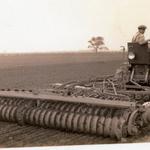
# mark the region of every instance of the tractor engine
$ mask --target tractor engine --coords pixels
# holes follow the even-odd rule
[[[130,66],[130,81],[136,82],[137,83],[141,85],[149,85],[150,79],[150,74],[149,76],[150,70],[150,47],[149,49],[148,44],[141,45],[136,43],[128,43],[128,58]]]

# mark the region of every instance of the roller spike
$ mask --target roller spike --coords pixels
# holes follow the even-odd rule
[[[69,113],[68,117],[67,118],[66,128],[69,130],[72,130],[73,126],[73,121],[75,114],[73,113]]]
[[[39,117],[40,121],[39,119],[39,125],[41,126],[45,126],[44,121],[44,120],[47,110],[42,110]]]
[[[45,123],[46,127],[50,127],[50,123],[49,125],[50,121],[50,117],[53,112],[52,110],[47,110],[45,116],[44,121],[44,125]]]
[[[98,124],[99,116],[93,116],[91,122],[91,134],[96,134],[97,132],[97,128]]]
[[[32,109],[29,114],[29,122],[33,125],[35,125],[35,116],[37,109]]]
[[[61,124],[63,113],[61,110],[57,115],[56,118],[56,123],[55,121],[56,125],[56,128],[61,129]]]
[[[100,113],[100,117],[98,121],[98,125],[97,130],[98,135],[104,135],[104,124],[106,117],[105,116],[107,115],[108,111],[108,109],[102,109]]]
[[[6,111],[5,117],[6,121],[10,121],[10,114],[13,107],[12,106],[8,106],[7,113]]]
[[[82,114],[79,119],[79,131],[81,132],[85,132],[86,121],[87,115],[86,114]]]
[[[56,124],[55,119],[56,121],[56,115],[60,112],[56,111],[53,111],[53,112],[50,117],[50,125],[53,129],[54,128]]]
[[[92,115],[88,115],[86,118],[85,125],[85,131],[86,133],[90,133],[91,129],[91,125]]]
[[[106,116],[106,118],[104,124],[104,137],[108,137],[110,133],[111,126],[112,116],[113,111],[111,108],[110,110]]]
[[[60,127],[63,129],[66,129],[66,125],[67,121],[68,113],[64,112],[62,114]]]
[[[78,130],[79,126],[79,122],[80,114],[77,113],[77,115],[76,113],[73,119],[73,129],[71,129],[75,132],[76,130],[76,132],[80,130]]]

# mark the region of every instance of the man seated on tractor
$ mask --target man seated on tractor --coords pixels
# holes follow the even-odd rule
[[[144,34],[147,27],[144,25],[140,25],[138,28],[138,32],[134,35],[132,39],[132,43],[139,43],[141,45],[149,43],[147,42],[150,41],[150,39],[145,40],[145,38]]]

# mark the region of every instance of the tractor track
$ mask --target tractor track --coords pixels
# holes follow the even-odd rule
[[[108,138],[104,138],[100,136],[90,135],[89,135],[74,133],[69,132],[69,133],[52,129],[45,129],[40,127],[28,126],[20,126],[16,124],[12,123],[0,122],[0,123],[2,127],[0,131],[0,147],[15,147],[34,146],[42,146],[49,145],[53,146],[64,145],[70,145],[89,144],[106,144],[119,143],[122,141],[118,141]],[[140,140],[141,138],[144,143],[144,136],[148,141],[148,137],[146,133],[144,133],[137,137],[135,137],[129,138],[127,142],[140,142]]]
[[[46,129],[38,127],[28,126],[20,126],[16,124],[10,123],[0,122],[1,126],[3,126],[2,128],[2,132],[0,129],[0,147],[20,147],[28,145],[29,146],[40,146],[51,145],[55,146],[59,144],[60,145],[64,145],[85,144],[89,143],[90,144],[95,144],[103,142],[104,143],[115,143],[116,141],[108,138],[107,140],[101,137],[94,136],[81,134],[75,133],[67,133],[65,132],[52,129]]]

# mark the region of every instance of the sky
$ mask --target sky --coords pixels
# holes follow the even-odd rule
[[[72,51],[76,51],[83,50],[87,49],[88,45],[88,41],[91,37],[96,36],[100,36],[104,37],[104,41],[107,47],[112,50],[119,50],[121,45],[126,45],[127,42],[131,41],[132,37],[137,31],[137,25],[145,24],[148,28],[146,32],[146,37],[150,37],[150,25],[149,16],[150,0],[0,0],[0,53],[29,52],[51,52]]]

